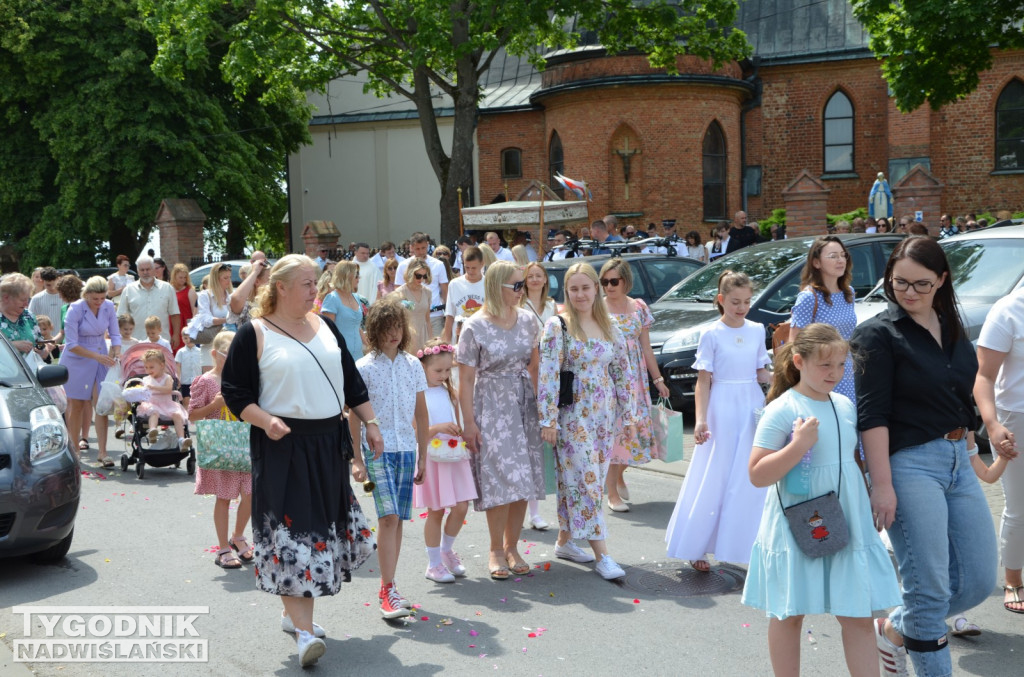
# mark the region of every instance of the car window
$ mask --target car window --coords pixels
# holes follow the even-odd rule
[[[753,300],[756,301],[762,292],[784,271],[796,262],[805,258],[813,240],[807,240],[760,246],[748,247],[721,258],[702,268],[671,289],[665,296],[666,299],[693,300],[712,303],[717,293],[717,284],[720,274],[727,269],[744,272],[750,277],[754,286]]]
[[[849,252],[852,259],[853,270],[852,285],[854,289],[856,298],[862,298],[873,288],[882,274],[877,268],[877,264],[872,246],[868,244],[849,248]]]
[[[1024,239],[1007,238],[1003,239],[965,240],[943,243],[951,269],[956,293],[961,301],[969,299],[973,302],[984,303],[993,303],[1014,289],[1024,274]]]
[[[802,271],[802,266],[791,271],[786,276],[782,284],[768,297],[761,302],[761,308],[766,311],[774,313],[786,313],[790,312],[800,291],[800,279]]]
[[[683,259],[661,259],[644,261],[644,267],[650,280],[651,292],[651,298],[657,300],[683,279],[702,266],[697,262]]]
[[[554,270],[548,270],[549,284],[549,296],[554,299],[558,303],[564,303],[562,284],[565,270],[560,269],[556,269]]]
[[[635,298],[651,298],[650,290],[648,289],[648,285],[643,273],[640,262],[636,260],[629,261],[633,280],[632,288],[628,295]],[[657,295],[653,295],[653,298],[657,299]]]
[[[20,363],[20,359],[15,350],[7,343],[0,339],[0,381],[5,381],[9,383],[25,383],[27,379]]]

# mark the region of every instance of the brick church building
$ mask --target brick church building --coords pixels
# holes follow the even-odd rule
[[[897,214],[919,211],[936,233],[939,214],[1024,209],[1024,52],[1000,52],[973,95],[935,112],[925,107],[905,115],[896,109],[864,31],[847,2],[808,0],[742,0],[738,22],[753,47],[753,58],[716,69],[692,56],[678,59],[678,76],[651,68],[643,55],[608,55],[584,35],[579,48],[549,55],[546,69],[539,73],[524,60],[501,54],[483,78],[484,97],[477,122],[474,203],[483,205],[506,193],[514,197],[535,178],[555,187],[554,172],[586,181],[594,194],[591,215],[614,213],[635,224],[676,218],[683,232],[694,228],[702,233],[742,208],[756,221],[780,207],[790,209],[790,233],[821,232],[818,212],[843,213],[864,206],[877,173],[884,172],[894,192]],[[381,128],[415,122],[411,104],[395,100],[381,111],[369,108],[346,111],[338,99],[310,123],[316,146],[329,130],[340,150],[346,133],[373,131],[378,160]],[[371,210],[351,224],[353,239],[398,239],[415,229],[437,230],[436,217],[404,224],[393,215],[404,212],[397,194],[387,207],[389,222]],[[342,220],[337,215],[296,210],[293,190],[293,228],[314,218]],[[421,181],[437,184],[428,168]],[[370,172],[379,181],[392,170]]]

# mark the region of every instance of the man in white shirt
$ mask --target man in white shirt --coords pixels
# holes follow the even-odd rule
[[[463,235],[456,240],[457,250],[454,263],[452,264],[452,268],[458,273],[464,273],[463,260],[463,255],[467,248],[473,246],[473,241],[469,236]]]
[[[181,340],[181,330],[180,313],[174,288],[168,283],[154,278],[154,262],[152,257],[144,255],[137,259],[136,264],[139,280],[128,285],[121,294],[117,314],[130,314],[136,323],[132,336],[140,341],[148,340],[144,324],[146,317],[155,316],[161,320],[161,336],[165,339],[169,338],[172,348],[176,350]]]
[[[359,281],[357,289],[357,293],[365,298],[372,304],[376,299],[378,282],[382,279],[382,271],[370,259],[369,253],[370,249],[368,244],[361,242],[355,245],[354,256],[354,261],[359,267]]]
[[[567,248],[557,248],[567,243],[573,234],[566,230],[561,230],[556,232],[553,238],[551,251],[549,251],[545,258],[546,261],[558,261],[567,258],[573,258],[577,255],[571,249]]]
[[[518,231],[513,241],[513,246],[522,245],[526,251],[527,257],[530,262],[534,262],[538,260],[538,256],[536,250],[532,245],[532,234],[528,232]]]
[[[391,259],[396,259],[400,265],[405,259],[396,253],[396,249],[394,243],[389,241],[385,241],[380,246],[378,252],[369,260],[383,273],[386,260]]]
[[[61,296],[56,290],[57,282],[60,276],[55,268],[48,266],[43,268],[40,273],[44,287],[42,291],[34,295],[29,301],[28,310],[33,316],[46,315],[51,319],[54,329],[54,334],[59,333],[63,328],[61,313],[63,302]]]
[[[450,283],[447,298],[442,339],[446,343],[451,343],[453,336],[457,342],[461,329],[462,323],[483,306],[485,298],[483,271],[483,256],[478,247],[469,247],[464,256],[465,273]]]
[[[501,242],[497,233],[493,232],[487,232],[485,238],[487,243],[495,254],[498,260],[504,260],[513,263],[517,262],[509,249],[501,246]]]
[[[410,250],[413,258],[423,259],[428,265],[431,275],[431,280],[428,286],[432,294],[430,314],[433,335],[441,335],[444,325],[444,310],[447,299],[448,283],[447,271],[443,263],[435,257],[428,255],[429,237],[421,232],[415,232],[410,239]],[[401,261],[396,272],[395,285],[400,286],[406,282],[404,276],[412,258]]]

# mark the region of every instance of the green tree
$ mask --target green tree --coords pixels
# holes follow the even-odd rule
[[[545,49],[574,46],[582,31],[592,31],[610,54],[634,48],[648,55],[652,65],[674,71],[678,54],[693,54],[718,64],[750,54],[744,33],[732,28],[737,12],[736,0],[545,0],[366,0],[362,2],[335,2],[328,0],[139,0],[153,18],[151,27],[159,39],[160,53],[156,66],[161,72],[180,75],[195,62],[208,59],[209,35],[217,30],[214,15],[228,7],[239,16],[221,69],[242,94],[265,85],[265,98],[294,97],[297,91],[322,90],[332,78],[360,73],[367,78],[366,90],[380,95],[399,94],[415,104],[429,160],[441,188],[439,211],[442,237],[449,240],[458,231],[457,188],[471,185],[473,140],[482,77],[499,51],[528,56],[535,65],[542,66]],[[449,98],[454,111],[452,145],[445,149],[439,133],[436,110],[441,94]]]
[[[225,54],[226,43],[210,45],[207,60],[193,60],[178,78],[164,80],[151,69],[158,52],[155,38],[145,27],[135,0],[0,0],[0,239],[15,244],[23,270],[40,263],[88,267],[119,253],[137,255],[148,239],[159,202],[164,197],[195,198],[208,217],[208,236],[223,238],[238,251],[247,232],[280,223],[286,205],[282,187],[286,156],[308,138],[308,108],[302,96],[261,101],[258,86],[243,96],[221,77],[217,66]],[[229,15],[215,14],[208,36],[212,43],[231,28]]]
[[[993,62],[992,49],[1018,49],[1024,46],[1024,32],[1020,29],[1024,16],[1024,3],[1020,0],[916,0],[912,2],[894,2],[890,0],[853,0],[854,13],[871,35],[870,47],[882,61],[882,71],[893,92],[897,107],[904,112],[912,111],[926,102],[935,110],[970,94],[979,85],[979,73],[989,69]]]

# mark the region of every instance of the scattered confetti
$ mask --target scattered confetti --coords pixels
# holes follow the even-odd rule
[[[444,625],[449,626],[453,624],[453,621],[450,619],[443,619],[440,624]]]
[[[507,598],[503,598],[505,597],[501,598],[500,597],[500,602],[505,603],[507,602]]]
[[[476,648],[476,646],[475,644],[472,644],[468,645],[468,648]]]
[[[552,592],[550,592],[549,594],[549,598],[550,597],[554,598],[555,596],[556,595]]]
[[[413,608],[416,609],[421,609],[423,605],[419,604],[413,604]]]
[[[514,582],[521,582],[522,580],[522,578],[518,578],[518,577],[514,579]]]
[[[370,603],[368,602],[364,602],[364,606],[369,607],[370,605]]]
[[[476,611],[475,614],[477,616],[481,616],[484,614],[480,611]]]
[[[551,567],[551,563],[550,562],[546,562],[543,566],[543,570],[545,571],[549,571]]]
[[[475,637],[479,635],[479,633],[478,632],[474,630],[470,630],[469,633],[469,634],[471,637]]]
[[[107,563],[111,562],[112,561],[108,558],[107,557],[104,561]]]
[[[750,627],[750,624],[748,623],[744,623],[740,626],[746,628]]]
[[[635,604],[639,604],[640,602],[640,600],[638,599],[633,599],[633,603]]]
[[[535,632],[531,632],[526,635],[530,638],[535,638],[539,636],[535,633]]]
[[[426,621],[430,620],[428,616],[423,616],[419,619],[422,621]]]

